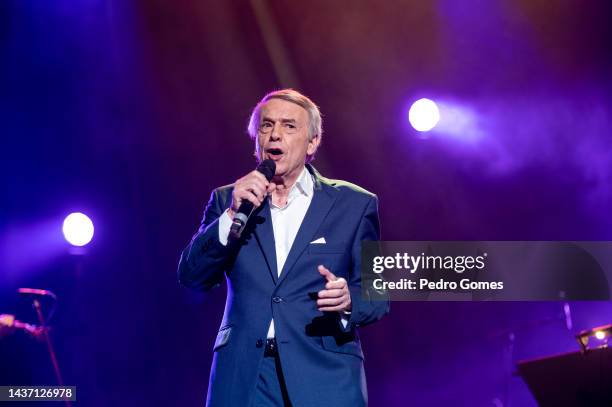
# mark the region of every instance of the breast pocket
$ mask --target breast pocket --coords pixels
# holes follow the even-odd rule
[[[308,253],[313,254],[341,254],[346,252],[350,249],[343,243],[335,243],[333,244],[310,244],[308,247]]]

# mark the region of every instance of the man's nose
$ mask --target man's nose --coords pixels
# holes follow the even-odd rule
[[[279,141],[281,138],[282,134],[281,127],[279,124],[275,124],[270,134],[270,140],[273,141]]]

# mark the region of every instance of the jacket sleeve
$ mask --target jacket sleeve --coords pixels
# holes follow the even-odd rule
[[[378,198],[375,196],[370,199],[364,212],[353,243],[352,251],[353,265],[348,284],[351,297],[352,308],[348,324],[343,330],[348,331],[357,327],[364,326],[377,321],[389,312],[390,303],[387,291],[375,290],[370,280],[362,280],[361,265],[362,258],[361,251],[362,241],[380,241],[380,231],[378,211]]]
[[[178,280],[182,285],[195,290],[206,291],[220,284],[228,267],[232,251],[231,245],[225,246],[219,242],[219,218],[223,213],[225,209],[221,201],[221,195],[218,190],[214,190],[206,207],[203,219],[199,229],[181,255],[178,268]]]

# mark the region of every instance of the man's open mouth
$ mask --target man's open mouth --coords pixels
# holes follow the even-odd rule
[[[269,157],[270,158],[274,160],[275,159],[279,159],[282,157],[283,153],[283,151],[279,148],[268,148],[266,151]]]

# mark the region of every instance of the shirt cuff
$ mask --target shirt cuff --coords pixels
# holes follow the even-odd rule
[[[227,210],[219,217],[219,224],[218,228],[219,232],[219,241],[223,246],[227,246],[230,231],[233,221],[229,215],[228,210]]]

